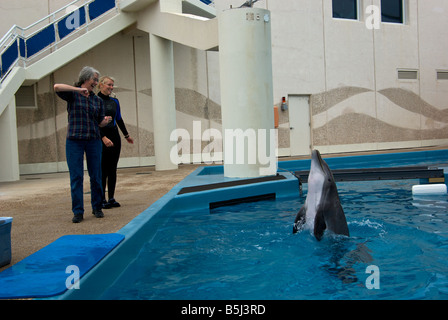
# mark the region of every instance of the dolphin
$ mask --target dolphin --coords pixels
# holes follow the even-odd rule
[[[312,152],[310,173],[308,179],[308,191],[305,203],[299,211],[295,219],[293,229],[293,233],[297,233],[301,229],[305,227],[312,228],[315,236],[319,242],[322,238],[326,228],[336,234],[349,236],[349,232],[344,212],[341,205],[334,177],[327,164],[322,158],[318,150],[313,150]]]

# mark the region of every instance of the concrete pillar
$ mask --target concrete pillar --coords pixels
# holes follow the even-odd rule
[[[276,174],[277,164],[275,152],[276,142],[274,125],[271,39],[270,12],[264,9],[254,8],[240,8],[223,11],[218,17],[219,27],[219,48],[222,118],[224,145],[224,176],[229,177],[248,178]]]
[[[173,42],[151,34],[150,37],[150,51],[151,73],[153,111],[154,141],[156,171],[178,169],[177,163],[173,163],[170,158],[170,151],[178,143],[175,141],[170,141],[170,135],[176,128],[175,90],[174,77],[174,69]]]
[[[0,163],[0,182],[15,181],[20,179],[19,161],[18,152],[17,126],[16,117],[16,112],[15,95],[0,116],[0,148],[1,152]]]

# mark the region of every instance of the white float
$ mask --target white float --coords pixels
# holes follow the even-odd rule
[[[446,195],[447,193],[447,185],[443,184],[427,184],[425,185],[414,185],[412,188],[412,194],[415,195]]]

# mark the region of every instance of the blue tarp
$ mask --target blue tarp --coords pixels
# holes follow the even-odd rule
[[[49,297],[62,294],[67,290],[67,284],[75,284],[75,279],[78,275],[74,272],[79,270],[79,279],[90,270],[125,238],[122,234],[111,233],[113,234],[89,235],[70,235],[64,236],[21,261],[0,273],[0,299],[35,298]]]

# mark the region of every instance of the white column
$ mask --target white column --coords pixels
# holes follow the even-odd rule
[[[0,182],[15,181],[20,179],[17,132],[16,112],[15,95],[0,116],[0,148],[1,152],[0,163]]]
[[[150,37],[150,50],[151,72],[153,112],[154,136],[155,159],[156,171],[178,169],[177,163],[173,163],[170,158],[170,151],[178,143],[175,141],[170,141],[170,135],[176,128],[175,90],[174,77],[174,69],[173,42],[151,34]]]
[[[223,11],[218,17],[219,27],[219,46],[222,120],[224,143],[224,176],[229,177],[236,177],[241,178],[276,174],[277,164],[275,154],[276,139],[270,135],[274,129],[272,64],[271,41],[270,12],[264,9],[254,8],[240,8]],[[267,156],[271,160],[266,163]]]

